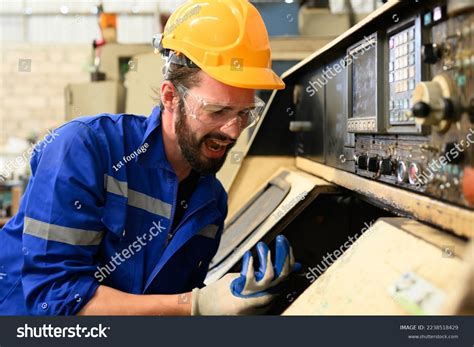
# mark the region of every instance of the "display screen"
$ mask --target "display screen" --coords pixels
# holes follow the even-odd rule
[[[353,62],[352,73],[352,117],[375,117],[377,104],[376,99],[376,88],[377,84],[376,75],[376,49],[375,45],[369,45],[365,44],[363,49],[362,47],[355,50],[351,53]]]

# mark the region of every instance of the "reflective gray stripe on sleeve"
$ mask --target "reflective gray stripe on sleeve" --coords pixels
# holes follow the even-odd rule
[[[171,213],[171,204],[165,202],[159,199],[154,198],[140,192],[132,190],[129,190],[128,203],[131,206],[143,209],[151,213],[159,215],[168,219],[170,219]]]
[[[105,175],[105,183],[106,191],[118,195],[125,197],[129,196],[128,195],[128,186],[127,182],[123,182],[118,180],[111,176],[107,175]]]
[[[103,231],[95,231],[72,228],[51,224],[27,217],[24,218],[24,234],[35,236],[50,241],[55,241],[77,246],[93,246],[98,245],[101,243],[103,236]]]
[[[199,235],[210,238],[214,239],[216,235],[218,230],[218,226],[213,224],[209,224],[211,225],[208,225],[199,231],[197,235]]]

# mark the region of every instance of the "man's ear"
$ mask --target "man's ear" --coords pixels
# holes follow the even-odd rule
[[[177,101],[175,91],[175,89],[173,85],[170,81],[163,81],[161,85],[161,100],[165,110],[171,113],[172,114],[177,104],[176,101]]]

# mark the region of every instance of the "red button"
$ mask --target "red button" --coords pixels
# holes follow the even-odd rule
[[[474,205],[474,167],[466,167],[464,170],[464,175],[462,185],[463,192],[465,200],[471,205]]]

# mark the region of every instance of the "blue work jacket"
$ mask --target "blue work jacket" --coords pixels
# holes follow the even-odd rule
[[[75,315],[90,300],[99,285],[106,285],[128,293],[143,294],[160,294],[183,293],[202,286],[211,259],[217,251],[227,211],[227,194],[214,175],[201,175],[183,216],[176,228],[171,230],[177,202],[178,179],[165,154],[160,122],[162,114],[157,106],[149,117],[123,114],[118,115],[104,114],[76,119],[55,130],[53,139],[48,143],[40,143],[31,160],[32,175],[21,202],[19,211],[0,231],[0,315]]]

